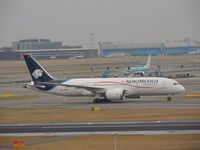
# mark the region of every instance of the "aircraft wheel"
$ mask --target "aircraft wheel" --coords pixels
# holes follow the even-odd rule
[[[92,102],[97,103],[102,103],[104,101],[101,99],[94,99],[94,101]]]
[[[110,103],[111,101],[112,100],[102,99],[94,99],[94,101],[92,102],[97,103]]]
[[[172,99],[172,97],[167,97],[167,101],[171,101]]]
[[[99,99],[95,99],[94,98],[93,103],[99,103]]]
[[[104,99],[104,103],[111,103],[111,100]]]

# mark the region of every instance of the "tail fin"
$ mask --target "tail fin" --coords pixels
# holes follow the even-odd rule
[[[109,67],[107,67],[106,70],[105,70],[101,73],[100,77],[105,78],[107,78],[109,75]]]
[[[27,66],[31,75],[33,81],[36,82],[47,82],[51,80],[55,80],[49,73],[45,71],[45,70],[32,56],[28,54],[24,54],[23,56]]]
[[[151,55],[149,55],[148,58],[146,65],[146,67],[150,68],[151,62]]]

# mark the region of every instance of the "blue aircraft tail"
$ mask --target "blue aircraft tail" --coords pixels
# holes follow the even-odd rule
[[[101,73],[100,77],[105,78],[107,78],[109,75],[109,67],[107,67],[106,70],[105,70]]]
[[[29,71],[33,81],[36,83],[39,82],[47,82],[52,80],[56,80],[39,64],[31,55],[27,54],[24,54],[23,56]]]
[[[145,66],[145,67],[150,68],[151,64],[151,55],[149,55],[148,58],[147,62]]]

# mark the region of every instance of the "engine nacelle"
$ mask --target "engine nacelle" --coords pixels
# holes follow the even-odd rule
[[[145,75],[145,72],[138,72],[133,74],[143,76]]]
[[[140,75],[143,76],[145,75],[145,72],[141,72]]]
[[[121,89],[109,89],[111,90],[107,90],[105,94],[107,100],[123,100],[125,97],[125,91]]]

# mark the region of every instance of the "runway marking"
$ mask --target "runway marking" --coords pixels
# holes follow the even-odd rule
[[[123,131],[115,132],[117,131],[107,132],[84,132],[80,133],[74,132],[59,132],[43,133],[37,132],[39,133],[0,133],[0,136],[9,136],[13,137],[20,136],[75,136],[80,135],[78,136],[87,135],[119,135],[155,135],[172,134],[200,134],[200,130],[172,130],[168,131]]]
[[[54,128],[105,128],[120,127],[157,127],[166,126],[167,125],[166,124],[160,124],[154,125],[150,124],[146,125],[140,125],[134,124],[136,125],[131,124],[133,125],[113,125],[111,126],[107,125],[103,125],[89,126],[57,126],[49,127],[51,126],[43,127],[40,128],[47,128],[49,129]],[[168,126],[168,123],[167,126],[173,127],[178,127],[176,126],[181,127],[188,126],[188,124],[180,124],[176,125],[170,124]],[[193,126],[193,125],[195,126],[199,125],[200,127],[200,123],[198,124],[189,124],[189,126]]]

